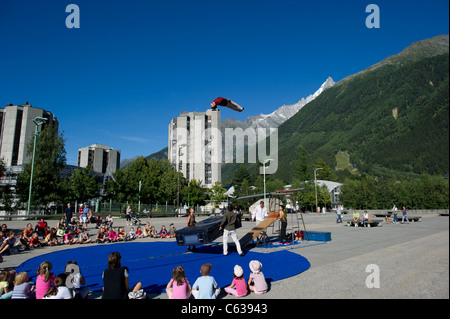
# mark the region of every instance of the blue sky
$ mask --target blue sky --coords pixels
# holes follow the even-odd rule
[[[271,112],[284,104],[292,104],[316,91],[329,76],[338,81],[402,50],[413,42],[449,33],[449,4],[447,0],[408,1],[350,0],[341,1],[261,0],[196,1],[178,0],[155,1],[149,0],[40,0],[0,0],[0,108],[9,103],[22,104],[27,101],[34,106],[46,109],[56,115],[65,138],[68,164],[76,165],[78,148],[97,143],[120,149],[122,159],[140,155],[146,156],[167,146],[169,121],[184,111],[205,111],[216,96],[229,97],[245,107],[245,112],[237,113],[227,109],[222,110],[222,119],[229,117],[244,120],[247,116]],[[366,28],[366,6],[373,3],[380,7],[380,29]],[[80,29],[66,28],[66,5],[77,4],[80,10]]]

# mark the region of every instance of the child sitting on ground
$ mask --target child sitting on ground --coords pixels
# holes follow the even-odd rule
[[[14,280],[14,287],[11,299],[33,299],[34,297],[34,291],[35,287],[32,282],[28,282],[28,277],[27,272],[19,272],[16,276]]]
[[[268,286],[263,273],[261,272],[262,264],[257,260],[253,260],[249,263],[249,267],[251,271],[248,282],[249,290],[254,292],[256,294],[262,294],[267,292]]]
[[[125,231],[124,227],[119,227],[118,230],[117,234],[119,242],[120,241],[126,241],[127,239],[127,235]]]
[[[143,237],[143,233],[140,226],[138,226],[135,234],[136,236],[136,238],[141,238]]]
[[[30,248],[36,248],[40,247],[44,245],[39,238],[37,232],[33,232],[30,242]]]
[[[170,224],[169,232],[169,236],[170,238],[174,238],[175,236],[175,234],[176,228],[175,228],[173,223]]]
[[[109,232],[108,238],[108,242],[116,242],[118,240],[118,236],[114,228],[111,228]]]
[[[192,295],[197,299],[216,299],[220,292],[220,288],[213,277],[210,274],[212,266],[210,263],[201,265],[200,273],[203,275],[197,279],[192,287]]]
[[[67,274],[63,273],[55,277],[54,286],[50,287],[45,294],[43,298],[44,299],[72,299],[73,295],[69,288],[66,285]]]
[[[154,226],[151,226],[151,230],[150,234],[151,238],[158,238],[158,235],[156,230]]]
[[[107,241],[107,236],[108,234],[105,229],[103,225],[99,227],[96,237],[96,243],[105,243],[106,239]]]
[[[136,239],[136,232],[135,232],[133,227],[131,227],[129,232],[128,235],[129,240],[133,240]]]
[[[191,292],[191,287],[185,275],[185,272],[182,266],[176,266],[173,270],[171,279],[166,288],[166,291],[169,299],[189,299]]]
[[[88,231],[85,229],[84,228],[83,233],[80,234],[78,243],[80,244],[84,244],[89,243],[93,240],[89,237]]]
[[[236,297],[242,297],[248,294],[247,285],[247,284],[244,278],[242,266],[241,268],[238,264],[234,267],[234,271],[232,284],[224,289],[228,294],[232,294]],[[235,286],[236,288],[233,287]]]
[[[64,244],[69,245],[76,244],[77,242],[77,240],[73,231],[71,230],[66,230],[66,233],[64,237]]]
[[[48,290],[53,285],[55,278],[55,274],[51,272],[52,268],[52,264],[48,261],[43,261],[40,265],[37,270],[36,287],[36,299],[42,299],[45,294]]]
[[[167,238],[169,235],[166,229],[165,225],[162,225],[161,229],[158,235],[159,235],[160,238]]]

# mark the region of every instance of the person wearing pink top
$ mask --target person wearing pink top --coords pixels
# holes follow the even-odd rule
[[[238,265],[234,266],[234,271],[232,284],[224,289],[226,293],[234,295],[236,297],[242,297],[248,294],[247,286],[247,283],[244,278],[243,273],[243,268]]]
[[[48,261],[43,261],[38,268],[37,272],[36,285],[36,299],[42,299],[48,290],[53,285],[55,278],[55,274],[50,272],[52,268],[52,264]]]
[[[191,287],[188,280],[185,276],[185,272],[182,266],[176,266],[173,270],[171,279],[166,288],[166,292],[169,299],[189,299],[191,292]]]

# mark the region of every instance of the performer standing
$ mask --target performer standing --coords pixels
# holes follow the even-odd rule
[[[255,221],[256,219],[256,224],[258,224],[264,220],[268,215],[268,213],[266,208],[264,205],[264,201],[260,201],[260,205],[254,208],[253,212],[252,213],[252,221]]]
[[[217,106],[224,106],[229,108],[235,111],[242,112],[244,109],[244,107],[242,107],[233,101],[229,100],[231,99],[226,99],[221,97],[219,97],[214,100],[214,101],[211,102],[211,108],[214,110],[216,110]]]
[[[189,208],[189,213],[186,223],[186,227],[195,226],[196,222],[194,212],[194,208],[190,207],[192,208]],[[196,246],[194,245],[193,244],[191,249],[191,246],[188,246],[187,250],[190,251],[194,251],[196,250]]]
[[[279,244],[290,244],[290,242],[289,242],[286,234],[287,224],[287,216],[285,212],[284,211],[284,205],[279,205],[279,215],[278,220],[280,220],[281,224],[280,236],[280,240]]]
[[[228,237],[231,236],[236,245],[236,249],[240,256],[244,256],[236,232],[236,227],[237,215],[233,211],[232,206],[233,205],[229,204],[221,222],[219,229],[221,231],[224,227],[223,240],[223,254],[226,256],[228,253]]]

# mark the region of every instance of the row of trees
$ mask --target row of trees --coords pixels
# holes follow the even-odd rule
[[[68,178],[64,178],[62,172],[66,167],[66,154],[64,146],[64,137],[51,126],[46,126],[37,138],[36,155],[33,178],[32,205],[34,209],[48,207],[50,203],[84,202],[94,198],[111,199],[115,202],[166,204],[175,205],[179,203],[194,206],[212,202],[217,204],[227,199],[222,183],[218,183],[208,190],[202,185],[202,181],[193,180],[189,181],[172,167],[167,159],[149,159],[140,156],[128,166],[115,172],[110,180],[103,184],[100,179],[90,168],[76,169]],[[346,207],[369,209],[390,209],[394,203],[412,209],[436,209],[449,207],[449,181],[441,177],[425,175],[418,178],[405,180],[367,175],[353,175],[340,182],[344,184],[341,189],[340,202]],[[313,180],[313,171],[319,167],[317,178],[326,180],[339,181],[335,170],[331,169],[324,160],[319,159],[312,164],[308,153],[300,146],[297,150],[295,160],[291,163],[292,171],[292,188],[304,188],[296,199],[300,206],[311,210],[315,209],[316,195]],[[264,180],[257,165],[249,166],[241,165],[235,173],[231,182],[235,189],[234,197],[230,199],[232,203],[246,208],[251,202],[236,199],[244,196],[262,194],[264,190]],[[10,210],[16,208],[25,208],[28,201],[31,167],[29,162],[18,177],[15,191],[17,200],[14,200],[13,190],[7,186],[0,187],[0,210]],[[284,188],[287,182],[266,174],[266,191],[271,192]],[[317,201],[319,206],[330,205],[331,199],[326,187],[317,187]],[[5,171],[4,163],[0,160],[0,175]],[[28,146],[29,156],[32,154],[33,145],[31,141]]]
[[[340,200],[345,207],[359,208],[364,209],[391,209],[394,203],[399,207],[405,206],[409,209],[436,209],[449,208],[449,180],[438,176],[423,175],[422,177],[408,180],[400,180],[392,178],[383,178],[367,175],[357,179],[346,179],[341,189]]]
[[[63,171],[67,168],[66,161],[65,140],[62,134],[57,132],[56,128],[49,125],[44,128],[37,138],[33,178],[32,197],[31,201],[33,210],[49,207],[51,203],[86,202],[91,199],[98,198],[120,202],[156,204],[187,204],[193,206],[202,205],[211,200],[217,204],[227,198],[222,194],[226,191],[219,182],[212,189],[208,190],[202,185],[202,181],[192,180],[188,181],[182,174],[174,169],[167,159],[147,159],[141,156],[124,169],[117,170],[107,182],[103,183],[99,175],[92,171],[90,167],[76,169],[68,176]],[[28,162],[24,167],[23,172],[18,175],[15,190],[8,186],[0,186],[0,209],[8,211],[15,209],[23,209],[27,208],[32,163]],[[33,149],[32,140],[27,146],[27,153],[31,157]],[[4,175],[5,169],[4,162],[0,160],[0,175]],[[12,193],[16,193],[16,201]]]
[[[92,173],[91,168],[79,169],[74,170],[73,174],[68,179],[64,178],[62,173],[66,166],[66,153],[64,145],[65,141],[62,133],[59,135],[57,129],[51,125],[47,125],[40,133],[37,139],[33,176],[33,183],[31,197],[32,209],[47,208],[51,203],[72,202],[76,201],[83,202],[99,195],[100,187],[98,175]],[[18,175],[16,185],[14,190],[8,183],[0,188],[0,209],[8,211],[15,209],[26,209],[28,201],[32,161],[24,165],[23,172]],[[33,149],[33,140],[27,146],[27,155],[31,157]],[[4,161],[0,161],[0,173],[3,175],[5,171]]]

